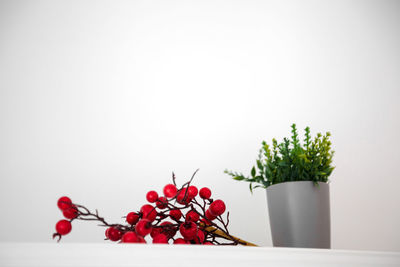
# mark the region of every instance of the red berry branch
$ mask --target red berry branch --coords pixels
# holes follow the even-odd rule
[[[147,243],[145,237],[149,235],[152,239],[152,243],[195,244],[214,245],[246,245],[255,246],[255,245],[235,237],[230,234],[228,229],[229,221],[229,212],[226,213],[226,220],[221,216],[225,213],[226,207],[224,201],[218,199],[214,201],[211,197],[211,189],[204,187],[198,190],[196,186],[190,185],[198,169],[190,179],[190,180],[177,189],[175,175],[172,174],[172,184],[167,184],[163,189],[163,195],[161,196],[155,191],[149,191],[146,195],[146,199],[149,203],[142,206],[139,211],[133,211],[128,213],[125,217],[127,224],[108,223],[104,218],[99,215],[97,210],[93,212],[81,205],[72,202],[70,198],[64,196],[59,199],[57,204],[66,219],[60,220],[56,225],[56,233],[53,234],[53,239],[57,237],[58,241],[72,230],[72,222],[75,220],[96,221],[100,222],[100,226],[108,227],[105,232],[106,240],[114,241],[119,241],[123,243]]]

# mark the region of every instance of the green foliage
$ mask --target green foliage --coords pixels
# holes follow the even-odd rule
[[[314,183],[321,182],[328,182],[328,178],[332,172],[334,168],[331,164],[334,151],[331,150],[331,142],[329,141],[330,133],[328,132],[323,136],[320,132],[313,140],[310,135],[310,127],[305,127],[305,136],[304,143],[302,146],[297,133],[296,125],[293,123],[291,131],[292,135],[290,139],[284,137],[283,142],[278,143],[276,139],[272,139],[272,148],[264,140],[258,155],[255,166],[251,168],[250,176],[245,176],[241,173],[225,170],[225,172],[236,180],[249,182],[249,188],[252,193],[253,188],[261,187],[265,188],[274,184],[292,181],[313,181]]]

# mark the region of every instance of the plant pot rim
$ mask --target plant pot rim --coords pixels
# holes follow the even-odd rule
[[[285,182],[277,183],[269,186],[266,188],[267,190],[272,187],[279,186],[277,185],[281,185],[283,186],[284,184],[295,183],[314,183],[314,181],[287,181]],[[322,182],[320,181],[316,183],[320,184],[324,184],[329,185],[329,182]]]

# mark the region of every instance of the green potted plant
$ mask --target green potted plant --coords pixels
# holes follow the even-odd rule
[[[330,248],[330,211],[328,178],[333,171],[332,158],[334,153],[331,149],[330,135],[329,131],[324,135],[318,133],[315,138],[311,137],[309,127],[305,128],[305,135],[304,144],[300,142],[295,124],[292,124],[291,138],[284,138],[280,144],[276,139],[272,139],[272,148],[263,140],[256,164],[252,168],[249,176],[227,170],[224,171],[236,180],[249,182],[250,191],[258,187],[266,188],[272,238],[274,246],[321,248]]]

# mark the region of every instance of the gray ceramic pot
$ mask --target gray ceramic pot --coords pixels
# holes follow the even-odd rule
[[[310,181],[297,181],[293,182],[287,182],[273,185],[267,188],[267,197],[271,230],[272,233],[273,245],[279,247],[293,247],[316,248],[330,248],[330,208],[329,185],[326,183],[319,183],[315,185]]]

